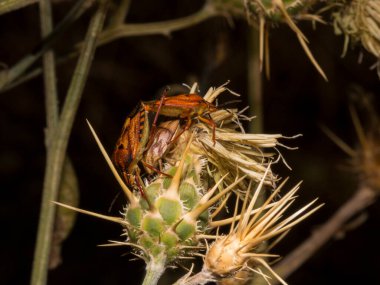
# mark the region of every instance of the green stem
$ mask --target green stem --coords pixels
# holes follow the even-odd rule
[[[254,28],[250,26],[248,33],[248,94],[248,98],[249,106],[252,106],[250,116],[256,116],[254,120],[251,121],[250,128],[250,132],[263,133],[263,120],[264,122],[263,116],[262,81],[262,74],[260,68],[259,37],[259,32]]]
[[[173,284],[174,285],[203,285],[211,282],[215,282],[216,281],[211,272],[210,273],[207,269],[203,268],[201,271],[191,276],[190,275],[191,271],[182,277]]]
[[[218,11],[210,4],[206,4],[201,10],[189,16],[173,20],[140,24],[120,24],[115,26],[111,25],[108,29],[102,32],[97,43],[97,46],[104,45],[112,41],[122,37],[153,35],[157,34],[168,35],[172,32],[186,28],[195,25],[212,17],[223,15],[222,13]],[[37,68],[30,73],[23,77],[20,75],[35,62],[36,58],[29,55],[28,57],[23,59],[20,63],[15,65],[7,72],[0,72],[0,93],[8,90],[26,81],[39,75],[41,71]],[[77,50],[65,57],[63,61],[70,58],[77,56]],[[76,48],[81,47],[84,43],[79,43]]]
[[[249,27],[248,34],[248,68],[248,101],[251,108],[250,116],[256,116],[250,123],[249,129],[251,133],[263,133],[264,131],[263,95],[262,84],[262,77],[260,57],[260,38],[259,31],[253,27]],[[266,281],[260,276],[254,276],[250,283],[252,285],[264,285]],[[259,195],[257,202],[261,206],[266,200],[266,196],[263,190]],[[263,243],[263,249],[268,245]]]
[[[103,32],[102,33],[99,39],[98,45],[103,45],[108,43],[119,38],[133,36],[138,36],[151,35],[158,34],[169,35],[171,32],[189,27],[199,23],[209,18],[216,16],[221,15],[211,4],[206,4],[202,9],[195,13],[189,16],[173,20],[140,24],[122,24],[115,27],[111,27]]]
[[[158,255],[158,256],[151,259],[146,266],[146,274],[142,285],[156,285],[164,272],[166,268],[166,256],[164,252]]]
[[[26,70],[30,68],[55,42],[58,37],[61,33],[63,31],[77,19],[79,18],[88,7],[88,5],[85,5],[86,0],[78,0],[73,6],[71,10],[67,13],[65,17],[55,28],[55,30],[47,34],[35,49],[34,51],[18,61],[15,65],[8,69],[6,69],[0,72],[0,90],[1,90],[8,85],[24,74]],[[45,30],[47,26],[43,23],[44,28]]]
[[[58,108],[58,104],[56,82],[55,62],[54,53],[52,50],[48,50],[43,56],[43,67],[44,81],[45,97],[45,101],[47,116],[47,125],[46,142],[47,149],[49,149],[48,147],[51,135],[58,120],[59,113]],[[51,4],[50,0],[40,0],[41,30],[42,39],[43,38],[50,34],[53,29],[53,24]]]
[[[40,218],[37,237],[37,241],[34,258],[31,285],[43,285],[47,283],[47,269],[51,244],[53,227],[55,215],[55,207],[51,202],[57,199],[58,190],[60,185],[61,175],[70,134],[75,116],[95,50],[97,37],[103,27],[108,1],[105,0],[100,2],[99,7],[92,19],[86,36],[86,40],[75,70],[72,79],[63,108],[62,114],[51,138],[51,151],[49,151],[46,168]]]
[[[110,18],[109,28],[118,26],[119,25],[123,24],[123,23],[125,20],[128,13],[131,2],[131,0],[121,0],[119,4],[119,5],[114,13]]]

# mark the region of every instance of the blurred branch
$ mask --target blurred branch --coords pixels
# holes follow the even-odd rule
[[[377,197],[377,193],[371,188],[362,184],[355,194],[323,225],[318,227],[307,240],[289,254],[274,267],[275,272],[285,279],[295,271],[320,248],[340,231],[343,229],[348,220],[356,215],[365,209],[370,205],[374,203]]]
[[[92,1],[84,0],[80,0],[75,3],[71,9],[66,15],[64,19],[56,26],[54,30],[47,34],[35,49],[29,54],[24,57],[11,67],[0,72],[0,91],[9,84],[18,78],[39,59],[48,50],[49,50],[56,40],[61,33],[83,14],[86,9],[91,5]]]
[[[55,214],[55,206],[51,204],[51,201],[57,200],[58,190],[60,185],[61,177],[66,151],[71,130],[75,116],[85,84],[96,46],[96,39],[104,25],[104,20],[108,5],[108,0],[104,0],[99,2],[99,7],[92,18],[87,32],[86,39],[73,75],[72,79],[64,104],[61,116],[57,125],[51,138],[50,147],[46,169],[39,225],[34,260],[31,285],[43,285],[47,283],[47,269],[50,251]]]
[[[218,11],[210,4],[206,4],[201,10],[189,16],[173,20],[140,24],[119,24],[117,25],[111,24],[109,28],[102,32],[97,43],[97,46],[105,45],[110,42],[123,37],[152,35],[157,34],[168,35],[172,32],[195,25],[212,17],[224,15],[222,12]],[[38,57],[29,55],[20,61],[14,66],[11,69],[0,72],[0,93],[8,90],[41,74],[41,69],[39,68],[34,69],[25,76],[20,76],[40,57],[40,53]],[[84,43],[79,43],[76,50],[64,57],[63,61],[71,58],[77,56],[78,52],[83,44]],[[123,6],[125,10],[129,6]]]
[[[250,116],[256,116],[255,119],[250,122],[250,131],[257,133],[263,133],[264,126],[263,125],[263,102],[262,81],[262,77],[260,60],[259,45],[260,42],[259,33],[254,27],[250,27],[247,35],[248,41],[248,64],[247,68],[248,72],[248,98],[249,106],[251,106]]]
[[[128,13],[131,2],[131,0],[121,0],[119,5],[116,9],[115,13],[114,14],[110,16],[110,20],[109,27],[114,27],[120,25],[121,23],[122,25],[125,20],[127,13]]]
[[[153,35],[157,34],[168,35],[172,32],[186,28],[200,23],[212,17],[223,15],[223,13],[218,11],[210,4],[206,4],[201,10],[189,16],[173,20],[142,24],[111,24],[109,28],[101,33],[96,46],[100,46],[123,37]],[[28,55],[11,68],[0,72],[0,93],[11,89],[16,86],[40,75],[42,70],[38,67],[27,74],[23,76],[21,75],[43,54],[41,53],[36,56],[34,55]],[[65,56],[62,60],[63,61],[77,56],[83,42],[76,45],[76,50]],[[124,9],[128,9],[127,0],[125,1]],[[125,17],[120,15],[117,17]]]
[[[1,0],[0,3],[0,15],[16,10],[38,2],[38,0]]]
[[[52,131],[58,120],[58,104],[56,82],[55,62],[54,53],[52,50],[48,50],[43,56],[43,72],[44,76],[45,98],[47,117],[46,146],[49,151],[49,143]],[[43,38],[49,35],[53,30],[53,22],[51,4],[50,0],[40,0],[39,3],[40,8],[41,28],[41,34]]]

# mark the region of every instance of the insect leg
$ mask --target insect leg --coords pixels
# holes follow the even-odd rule
[[[209,118],[205,118],[200,116],[198,118],[199,120],[206,123],[212,127],[213,133],[212,138],[214,146],[215,146],[216,140],[215,134],[216,132],[216,125],[214,121],[212,119],[210,115],[211,114],[208,114]]]

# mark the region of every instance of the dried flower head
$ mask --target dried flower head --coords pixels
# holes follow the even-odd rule
[[[255,207],[259,194],[262,189],[262,182],[253,194],[249,202],[249,193],[245,196],[242,208],[239,212],[241,213],[236,226],[232,222],[229,234],[225,236],[217,236],[215,241],[210,247],[205,257],[204,270],[211,272],[215,279],[233,276],[240,271],[251,271],[260,275],[267,279],[268,277],[256,268],[259,266],[263,266],[267,269],[282,283],[286,284],[270,267],[264,258],[269,258],[278,257],[277,255],[273,255],[266,252],[260,252],[260,247],[265,242],[276,237],[282,237],[281,234],[285,233],[298,223],[317,210],[322,205],[309,209],[317,201],[315,200],[287,217],[283,218],[284,213],[294,201],[296,197],[295,195],[299,188],[299,184],[294,187],[287,193],[277,201],[274,199],[284,184],[283,182],[271,195],[264,204]]]
[[[380,2],[376,0],[354,0],[347,3],[344,0],[340,7],[339,11],[333,14],[335,33],[339,35],[344,33],[345,41],[343,51],[343,55],[345,55],[347,51],[348,45],[350,42],[354,45],[361,43],[364,48],[378,59],[380,58]],[[379,76],[380,76],[380,69],[379,64],[377,64]]]
[[[379,122],[377,116],[374,112],[371,107],[367,105],[366,108],[367,115],[370,115],[370,123],[371,127],[366,130],[363,127],[355,108],[351,104],[350,109],[351,116],[359,142],[358,146],[355,149],[347,144],[330,130],[324,127],[323,129],[328,136],[345,152],[350,156],[351,160],[350,165],[352,170],[358,174],[360,182],[376,192],[380,192],[380,143]]]
[[[266,65],[266,69],[269,70],[269,55],[268,32],[268,26],[272,26],[281,23],[286,23],[289,27],[296,35],[298,40],[309,59],[317,70],[326,81],[327,77],[308,47],[308,41],[306,37],[296,25],[296,20],[305,20],[324,23],[321,19],[319,15],[311,14],[310,10],[315,1],[295,0],[274,0],[270,1],[260,0],[245,0],[244,3],[245,3],[248,19],[259,27],[260,37],[260,59],[263,63],[264,53],[265,49]]]

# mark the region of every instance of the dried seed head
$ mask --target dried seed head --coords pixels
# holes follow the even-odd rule
[[[231,234],[231,235],[220,237],[211,247],[208,251],[205,260],[205,265],[207,269],[218,276],[223,277],[228,276],[241,269],[246,262],[248,258],[243,256],[240,254],[241,244],[241,240],[235,234]]]
[[[306,20],[314,22],[323,22],[319,15],[313,14],[309,12],[315,1],[297,0],[246,0],[245,2],[248,19],[259,27],[260,35],[260,60],[262,65],[265,50],[266,63],[268,65],[269,58],[267,29],[269,25],[275,25],[279,23],[286,23],[289,27],[297,36],[298,40],[309,59],[320,74],[327,82],[327,78],[324,72],[312,54],[308,46],[308,40],[296,24],[296,20]],[[267,69],[267,76],[269,76],[269,68],[266,64]]]
[[[344,34],[346,39],[343,52],[343,56],[346,52],[349,41],[353,44],[361,43],[366,50],[374,55],[375,57],[380,58],[380,2],[376,0],[353,0],[346,4],[342,4],[339,11],[333,14],[335,31],[336,34]]]
[[[276,202],[273,198],[278,194],[284,183],[268,198],[264,204],[255,206],[258,197],[264,183],[260,183],[255,192],[251,193],[247,192],[244,201],[239,218],[236,227],[232,222],[230,233],[226,236],[217,237],[215,241],[205,255],[205,261],[203,270],[211,273],[217,279],[234,276],[240,271],[250,270],[261,275],[265,278],[263,273],[254,268],[260,265],[266,267],[280,282],[285,283],[270,267],[264,258],[277,257],[276,255],[260,252],[260,246],[267,241],[280,236],[288,231],[295,225],[317,210],[321,205],[310,209],[315,200],[284,219],[284,213],[294,201],[296,197],[295,195],[300,185],[297,185]],[[251,210],[255,210],[254,214]]]
[[[350,106],[350,112],[353,123],[359,142],[356,148],[351,147],[330,130],[324,126],[323,129],[328,136],[347,154],[350,156],[350,170],[354,171],[358,176],[360,183],[369,187],[374,191],[380,193],[380,136],[378,116],[373,109],[370,101],[366,101],[368,99],[368,94],[361,93],[361,98],[364,98],[366,102],[360,102],[364,104],[364,111],[369,120],[366,128],[364,128],[357,112],[353,105]]]

